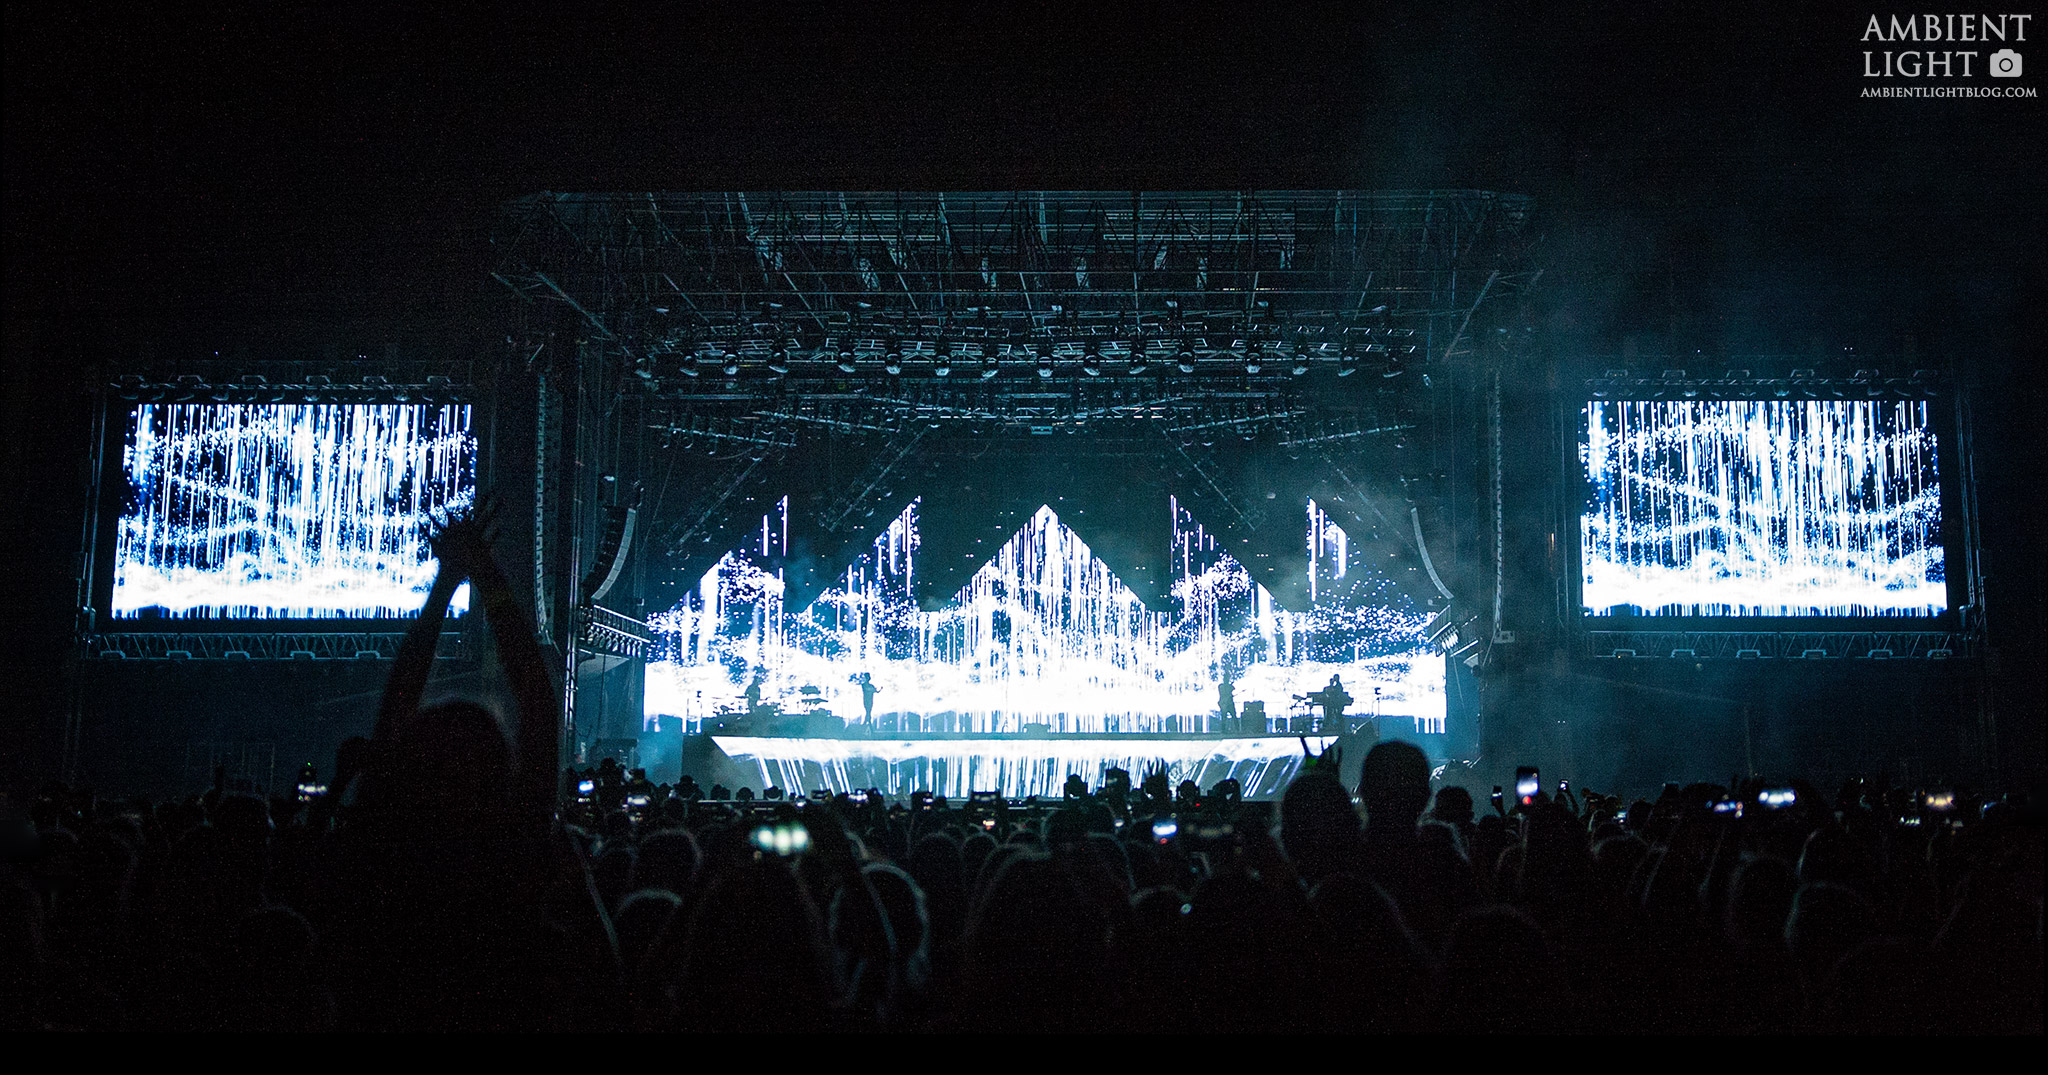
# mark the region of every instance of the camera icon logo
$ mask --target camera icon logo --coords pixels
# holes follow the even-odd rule
[[[2023,68],[2023,57],[2012,49],[2002,49],[1992,54],[1989,59],[1989,72],[1992,77],[2005,78],[2015,78],[2021,76]]]

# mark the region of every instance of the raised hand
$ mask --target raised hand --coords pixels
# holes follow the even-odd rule
[[[1334,777],[1338,774],[1341,768],[1341,744],[1333,741],[1327,749],[1319,754],[1311,750],[1305,736],[1299,737],[1304,753],[1305,759],[1302,767],[1304,772],[1315,771],[1323,771]]]
[[[440,564],[440,575],[456,582],[471,575],[479,565],[488,561],[490,549],[496,538],[496,505],[494,500],[480,495],[466,511],[451,512],[432,527],[428,541]]]
[[[1149,767],[1141,785],[1141,790],[1148,799],[1165,801],[1171,799],[1171,786],[1167,770],[1162,764],[1155,767]]]

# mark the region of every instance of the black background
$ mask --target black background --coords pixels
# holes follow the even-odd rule
[[[2006,752],[2024,768],[2041,760],[2042,476],[2043,100],[1861,100],[1864,6],[1429,3],[1393,8],[1364,4],[1153,5],[715,6],[164,5],[10,4],[5,45],[6,356],[5,493],[16,692],[45,717],[63,704],[58,672],[69,635],[88,411],[82,370],[94,359],[170,346],[235,349],[322,331],[363,348],[429,324],[483,343],[491,339],[490,223],[503,199],[542,189],[1220,189],[1478,187],[1531,194],[1539,201],[1546,337],[1561,354],[1706,349],[1713,354],[1834,349],[1947,356],[1979,386],[1984,543]],[[17,760],[38,755],[49,720],[23,719],[0,746]],[[2045,49],[2022,86],[2048,82]]]

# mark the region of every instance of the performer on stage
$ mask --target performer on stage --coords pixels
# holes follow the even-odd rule
[[[1342,719],[1344,708],[1354,700],[1346,693],[1338,675],[1333,674],[1325,688],[1308,696],[1310,700],[1322,708],[1325,734],[1342,728]]]
[[[1224,668],[1218,687],[1218,711],[1226,728],[1233,728],[1238,715],[1234,694],[1234,686],[1233,677],[1229,668]]]
[[[754,675],[745,692],[745,699],[748,715],[757,715],[761,709],[761,700],[763,684],[765,679],[765,668],[757,668]]]
[[[871,674],[863,671],[858,677],[858,684],[862,695],[865,721],[869,723],[873,723],[874,701],[879,689],[872,682]]]

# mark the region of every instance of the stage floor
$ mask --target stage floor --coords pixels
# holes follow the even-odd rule
[[[976,791],[995,791],[1012,798],[1059,795],[1069,774],[1077,774],[1097,787],[1112,766],[1126,770],[1135,782],[1162,768],[1174,784],[1189,778],[1205,790],[1226,778],[1236,778],[1248,797],[1278,796],[1310,751],[1320,753],[1339,740],[1337,736],[1273,734],[1127,733],[1118,734],[892,733],[870,737],[708,736],[727,775],[745,776],[744,786],[806,791],[828,788],[835,792],[877,787],[893,797],[922,790],[957,798]]]

